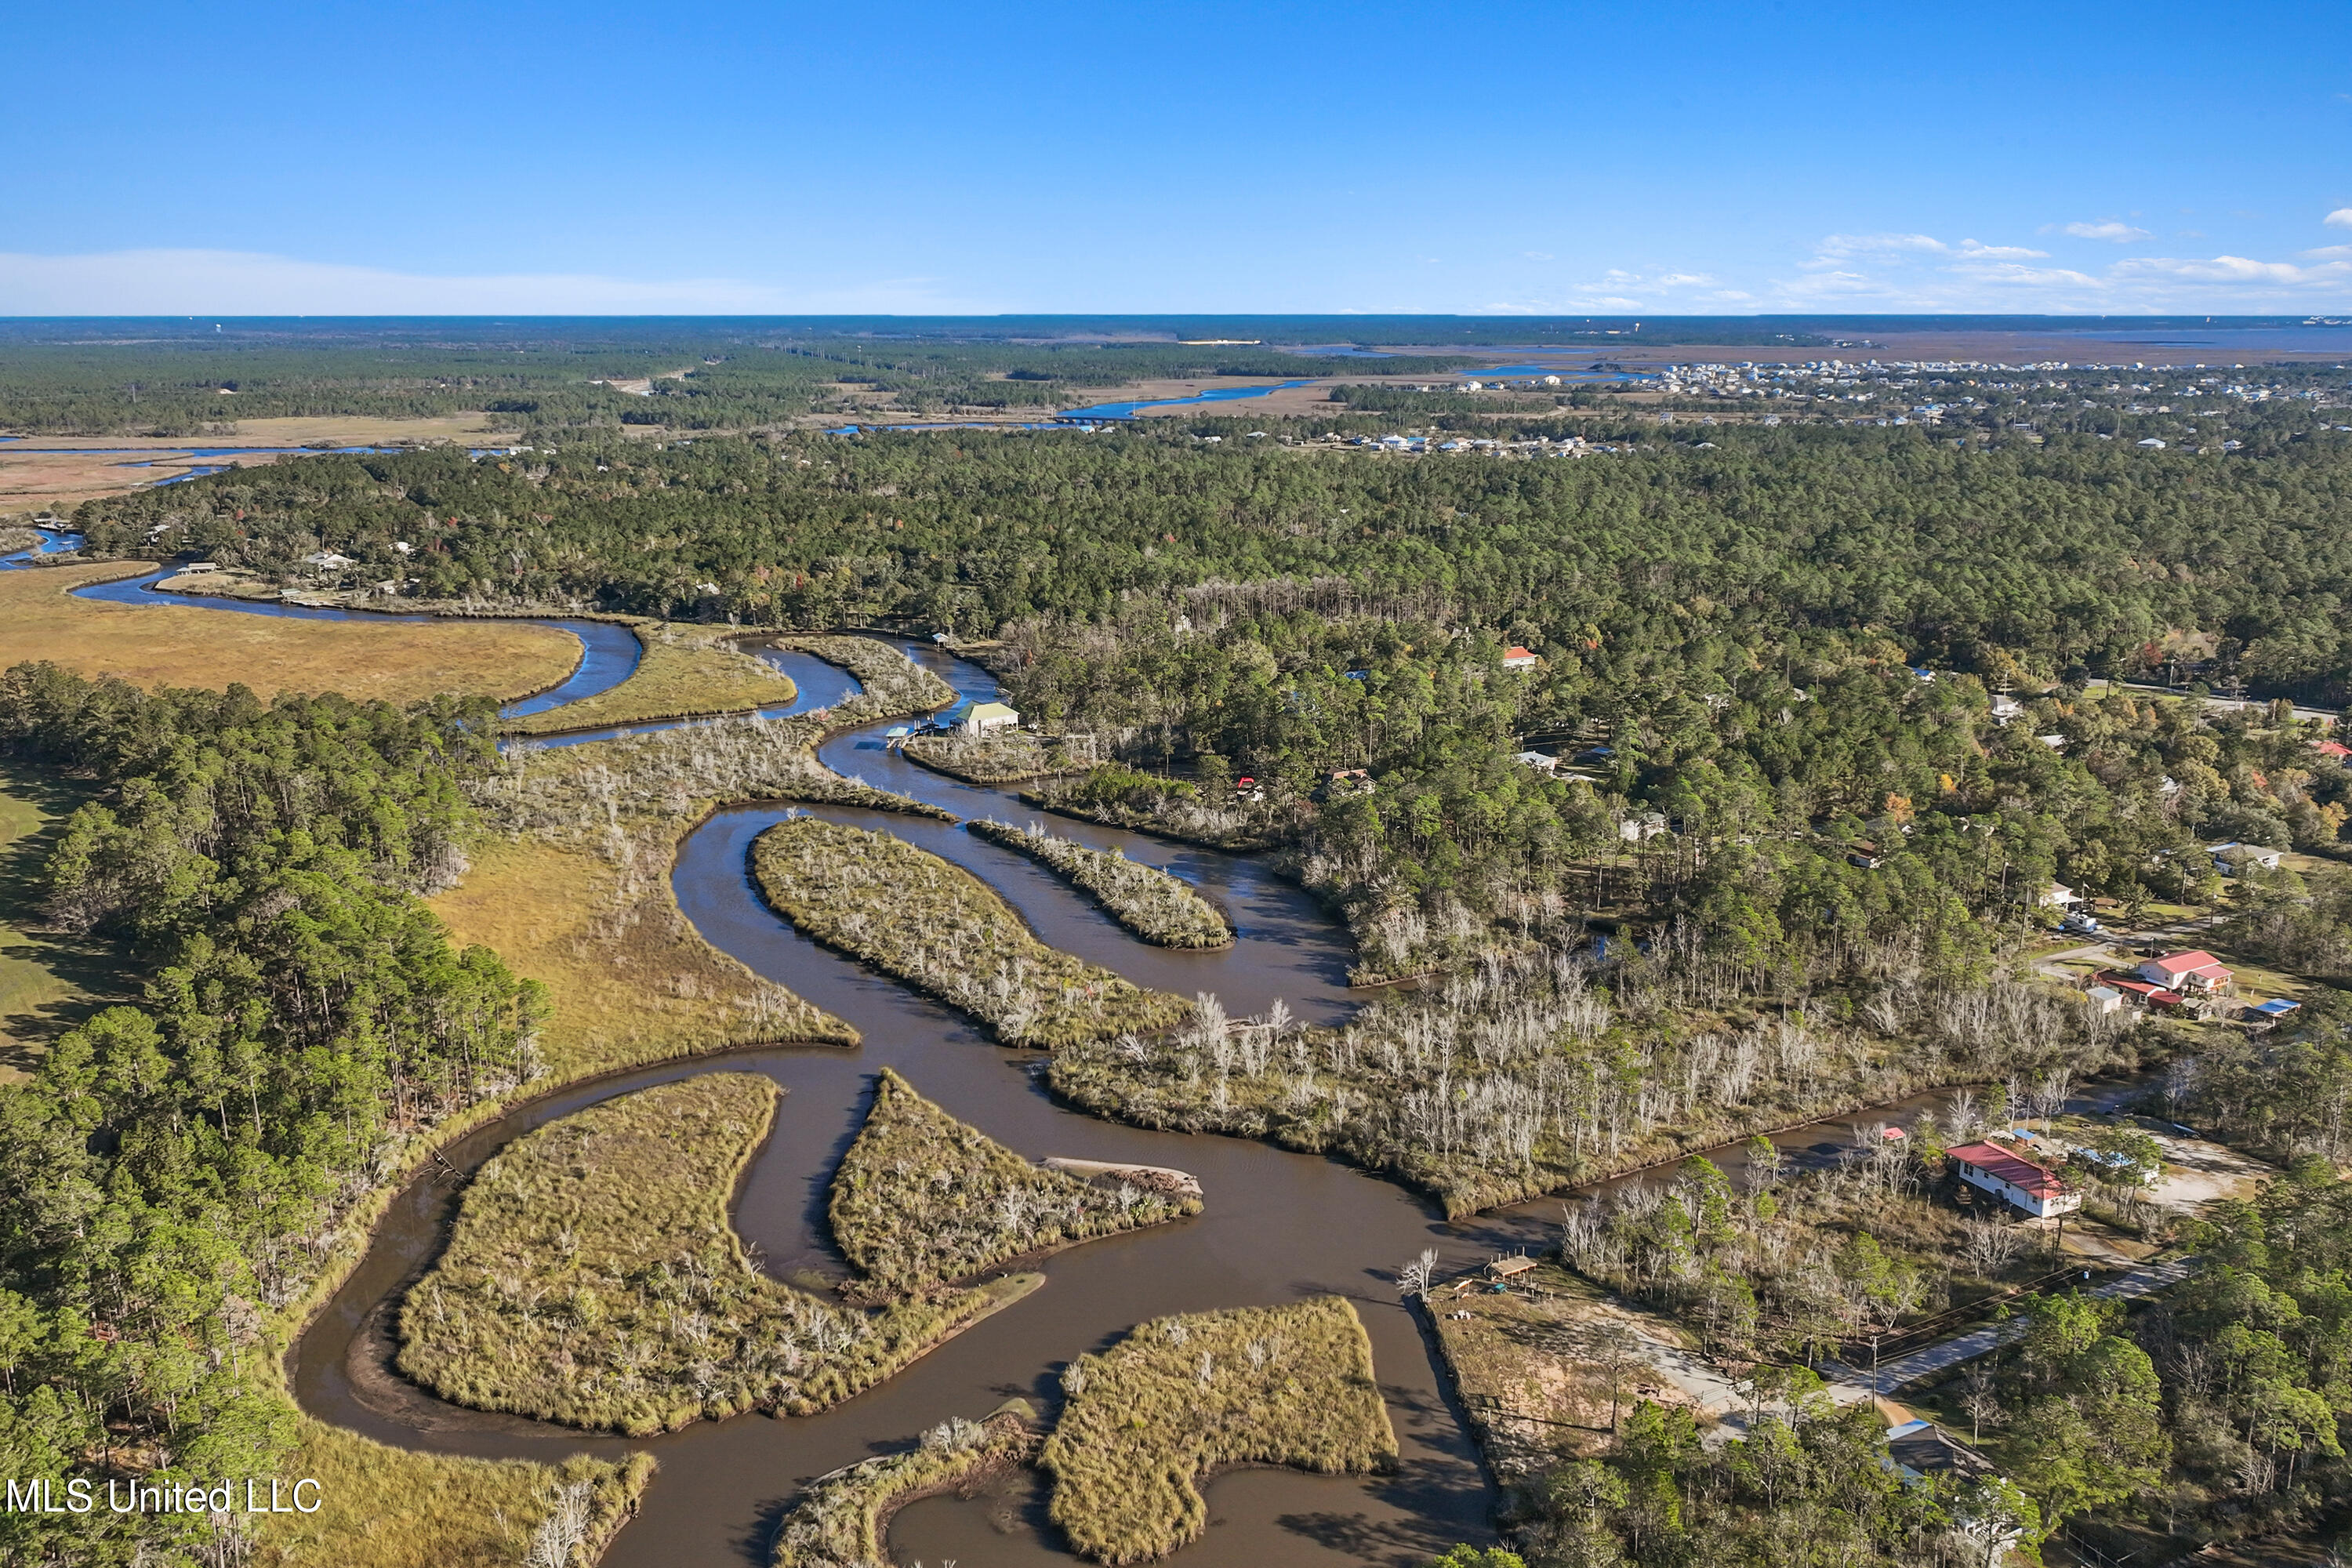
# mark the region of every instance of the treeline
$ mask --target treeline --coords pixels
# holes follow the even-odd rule
[[[2352,690],[2351,543],[2333,522],[2352,498],[2352,445],[2305,442],[2265,458],[2206,459],[2077,438],[1986,451],[1940,445],[1920,429],[1722,428],[1710,450],[1674,445],[1580,462],[1444,463],[1286,451],[1267,441],[1202,448],[1181,431],[698,441],[664,450],[567,443],[554,455],[478,464],[456,452],[317,458],[86,505],[78,515],[100,552],[143,550],[156,523],[163,546],[289,570],[320,542],[374,566],[399,566],[395,540],[416,545],[418,592],[587,599],[647,614],[804,626],[895,618],[983,633],[1031,614],[1106,616],[1129,597],[1213,583],[1337,580],[1358,596],[1490,626],[1544,653],[1600,639],[1613,659],[1679,663],[1695,645],[1724,650],[1814,628],[1874,628],[1916,663],[1985,670],[2001,650],[2052,676],[2076,668],[2128,675],[2151,667],[2176,627],[2217,637],[2220,668],[2268,689],[2319,699]]]
[[[0,1087],[0,1445],[11,1475],[105,1478],[133,1467],[152,1479],[233,1480],[267,1474],[292,1442],[290,1405],[271,1391],[274,1316],[302,1295],[341,1215],[385,1177],[406,1134],[530,1076],[540,994],[482,947],[458,952],[412,890],[446,884],[460,868],[468,823],[460,781],[495,766],[488,705],[448,700],[404,710],[331,697],[260,702],[247,690],[155,692],[26,664],[0,675],[0,741],[21,755],[89,778],[99,796],[73,816],[46,869],[46,892],[59,923],[118,934],[140,954],[150,974],[140,1004],[110,1007],[58,1039],[30,1078]],[[233,1518],[0,1514],[0,1553],[26,1562],[127,1564],[170,1548],[234,1558],[240,1532]]]
[[[1032,406],[1047,411],[1091,401],[1090,393],[1139,380],[1213,376],[1318,377],[1360,368],[1360,358],[1294,354],[1268,347],[1122,342],[1022,342],[933,337],[854,338],[754,321],[628,331],[623,323],[582,323],[578,331],[485,336],[477,323],[424,323],[396,332],[266,331],[119,342],[92,338],[14,342],[0,371],[0,406],[9,428],[48,433],[208,434],[243,419],[301,416],[416,417],[486,410],[536,430],[651,425],[705,430],[748,428],[827,409],[854,409],[831,383],[890,392],[898,406],[923,412]],[[1469,361],[1421,355],[1378,362],[1397,374],[1444,372]],[[610,385],[611,382],[649,382],[643,393]]]

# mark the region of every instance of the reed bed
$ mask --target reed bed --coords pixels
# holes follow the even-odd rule
[[[911,1450],[868,1458],[814,1481],[782,1521],[771,1559],[772,1568],[879,1568],[889,1561],[886,1545],[889,1518],[899,1509],[921,1498],[967,1489],[999,1471],[1026,1463],[1035,1453],[1039,1438],[1025,1418],[1027,1405],[1017,1404],[981,1422],[954,1418],[928,1430]]]
[[[502,727],[511,735],[546,734],[667,719],[694,717],[790,704],[797,694],[795,685],[782,670],[739,647],[737,628],[645,621],[630,626],[644,650],[629,678],[610,689],[551,710],[509,721]]]
[[[1152,1033],[1174,1027],[1187,1016],[1189,1005],[1171,994],[1139,988],[1123,977],[1039,942],[1009,907],[969,873],[895,837],[804,816],[773,826],[758,838],[751,857],[756,879],[769,905],[808,934],[980,1019],[1006,1043],[1050,1049],[1126,1033]]]
[[[1099,850],[1047,833],[1034,821],[1026,829],[989,819],[968,823],[968,831],[1042,862],[1089,895],[1093,900],[1140,939],[1161,946],[1183,949],[1212,949],[1232,943],[1234,932],[1221,913],[1181,880],[1167,871],[1128,859],[1121,852]]]
[[[395,1448],[340,1427],[297,1415],[299,1445],[284,1471],[320,1481],[317,1512],[261,1513],[255,1521],[253,1563],[320,1564],[322,1568],[512,1568],[514,1564],[593,1564],[628,1520],[656,1467],[653,1456],[638,1451],[614,1462],[576,1455],[557,1464],[469,1458]],[[247,1562],[226,1555],[204,1562]]]
[[[482,1166],[467,1191],[443,1259],[402,1303],[398,1365],[405,1374],[457,1404],[639,1436],[759,1407],[802,1415],[833,1405],[887,1377],[956,1329],[1034,1288],[1031,1276],[865,1313],[845,1310],[758,1273],[728,1221],[727,1205],[739,1175],[767,1134],[781,1091],[759,1074],[713,1073],[620,1097],[529,1133]]]
[[[980,1273],[1008,1259],[1199,1213],[1199,1199],[1149,1192],[1127,1183],[1106,1190],[1061,1172],[1040,1168],[920,1097],[898,1073],[884,1068],[863,1128],[839,1168],[831,1189],[830,1217],[835,1241],[848,1260],[878,1289],[907,1293]]]
[[[1055,1480],[1049,1510],[1078,1553],[1119,1565],[1164,1556],[1202,1535],[1208,1509],[1197,1482],[1211,1470],[1244,1465],[1286,1466],[1324,1473],[1368,1472],[1394,1463],[1399,1447],[1376,1384],[1370,1342],[1352,1307],[1341,1297],[1321,1297],[1291,1304],[1170,1317],[1144,1323],[1104,1353],[1080,1357],[1063,1375],[1067,1402],[1040,1458]]]
[[[999,785],[1089,770],[1099,763],[1094,736],[1048,737],[1016,729],[998,728],[976,734],[940,733],[913,736],[904,742],[904,753],[928,768],[979,785]]]

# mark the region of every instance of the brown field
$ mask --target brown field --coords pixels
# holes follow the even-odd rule
[[[476,413],[414,419],[361,416],[291,416],[236,421],[227,433],[173,440],[131,437],[29,437],[24,445],[65,450],[14,453],[0,446],[0,517],[54,510],[61,513],[87,500],[122,494],[184,473],[199,463],[225,461],[193,458],[189,448],[247,442],[258,446],[299,446],[318,442],[354,445],[425,444],[478,439],[492,432],[498,416]],[[267,464],[298,454],[259,454],[231,459],[236,467]]]
[[[126,606],[70,598],[70,588],[146,570],[138,564],[110,562],[0,574],[0,668],[29,660],[50,660],[87,676],[115,674],[140,685],[220,688],[240,681],[262,694],[336,690],[362,699],[409,700],[444,691],[479,693],[506,700],[546,689],[565,678],[578,662],[578,643],[566,634],[517,621],[468,620],[423,624],[297,621],[196,608]]]
[[[512,427],[504,416],[476,412],[436,416],[410,418],[351,416],[299,416],[241,419],[236,422],[235,439],[262,445],[299,445],[321,441],[354,445],[455,441]],[[204,445],[223,444],[208,440]]]
[[[665,874],[633,890],[611,862],[531,838],[495,841],[481,850],[461,884],[430,901],[460,943],[480,942],[495,948],[516,973],[548,984],[554,1014],[541,1034],[541,1052],[552,1078],[561,1081],[651,1060],[777,1040],[816,1040],[850,1046],[857,1037],[848,1026],[759,977],[702,940],[677,908]]]

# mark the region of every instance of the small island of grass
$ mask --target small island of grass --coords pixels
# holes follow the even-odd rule
[[[866,1568],[889,1561],[885,1544],[890,1518],[901,1508],[922,1498],[971,1488],[999,1472],[1029,1461],[1039,1440],[1028,1419],[1032,1413],[1024,1402],[1016,1401],[981,1422],[954,1418],[926,1431],[913,1449],[873,1458],[832,1472],[813,1482],[781,1524],[771,1561],[774,1568]]]
[[[609,689],[547,710],[507,721],[505,731],[517,735],[549,735],[642,722],[698,717],[782,706],[793,702],[797,688],[782,670],[742,648],[735,639],[743,634],[731,628],[644,621],[630,627],[643,649],[638,664],[626,679]]]
[[[899,1074],[886,1068],[879,1077],[872,1107],[833,1184],[830,1213],[835,1237],[845,1257],[879,1288],[903,1293],[972,1276],[1006,1260],[1201,1212],[1198,1198],[1156,1193],[1125,1182],[1099,1187],[1056,1170],[1040,1168],[921,1098]]]
[[[1171,948],[1204,949],[1229,945],[1234,933],[1221,913],[1181,880],[1163,870],[1129,859],[1120,852],[1098,850],[1047,833],[1034,824],[1025,829],[988,819],[968,824],[970,832],[1041,861],[1088,894],[1098,905],[1142,940]]]
[[[768,828],[756,842],[752,857],[755,879],[768,904],[806,933],[980,1019],[1007,1043],[1048,1048],[1127,1033],[1160,1032],[1181,1023],[1189,1005],[1176,996],[1139,987],[1123,977],[1038,942],[1011,908],[978,880],[958,868],[892,836],[798,816]]]
[[[1111,1564],[1131,1563],[1164,1556],[1200,1536],[1207,1525],[1207,1505],[1196,1483],[1208,1471],[1240,1465],[1288,1466],[1324,1473],[1369,1472],[1394,1462],[1399,1448],[1375,1382],[1370,1342],[1352,1307],[1340,1297],[1323,1297],[1284,1306],[1182,1315],[1143,1323],[1110,1351],[1080,1358],[1063,1376],[1068,1400],[1041,1459],[1055,1479],[1049,1512],[1079,1553]]]
[[[904,754],[932,770],[977,784],[997,785],[1087,771],[1097,764],[1095,738],[1046,736],[1004,726],[970,734],[958,732],[918,734],[904,742]]]
[[[401,1307],[399,1368],[453,1403],[638,1436],[760,1407],[803,1415],[835,1404],[890,1375],[951,1332],[1034,1288],[1035,1276],[1017,1276],[866,1313],[845,1310],[758,1273],[728,1221],[727,1206],[738,1177],[768,1133],[781,1090],[759,1074],[712,1073],[620,1097],[529,1133],[481,1166],[466,1195],[446,1254]]]

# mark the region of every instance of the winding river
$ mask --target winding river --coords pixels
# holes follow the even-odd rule
[[[1042,867],[946,823],[847,809],[752,804],[720,811],[685,838],[672,877],[679,905],[709,942],[859,1028],[861,1048],[775,1047],[648,1068],[567,1088],[519,1108],[445,1151],[462,1173],[521,1133],[613,1096],[713,1070],[765,1072],[789,1092],[737,1199],[736,1227],[779,1276],[845,1273],[824,1228],[826,1183],[859,1122],[875,1073],[891,1066],[942,1107],[1024,1153],[1172,1166],[1196,1173],[1208,1197],[1202,1217],[1074,1247],[1045,1261],[1046,1286],[941,1346],[883,1386],[814,1418],[744,1416],[644,1441],[607,1438],[444,1404],[391,1373],[388,1307],[438,1252],[460,1184],[422,1175],[397,1194],[362,1263],[295,1345],[288,1362],[297,1398],[310,1414],[411,1449],[539,1459],[651,1449],[662,1465],[641,1509],[605,1557],[607,1568],[739,1568],[763,1562],[776,1521],[804,1480],[894,1447],[950,1415],[978,1416],[1016,1394],[1051,1407],[1060,1367],[1152,1316],[1340,1293],[1362,1314],[1402,1454],[1392,1475],[1321,1478],[1286,1470],[1237,1470],[1210,1484],[1211,1530],[1180,1559],[1202,1568],[1422,1563],[1456,1541],[1491,1541],[1491,1491],[1419,1325],[1397,1302],[1393,1270],[1427,1246],[1457,1266],[1552,1230],[1556,1200],[1450,1226],[1422,1198],[1336,1163],[1234,1138],[1156,1133],[1101,1121],[1055,1105],[1037,1081],[1035,1054],[997,1047],[950,1010],[807,940],[761,905],[746,870],[751,840],[791,809],[888,831],[965,867],[998,890],[1047,942],[1176,994],[1213,991],[1236,1016],[1261,1012],[1279,997],[1307,1021],[1337,1022],[1351,1011],[1346,934],[1307,896],[1254,860],[1066,820],[1056,831],[1173,870],[1228,912],[1237,941],[1215,952],[1176,952],[1140,943]],[[1024,1479],[998,1497],[927,1500],[899,1514],[891,1540],[899,1559],[995,1568],[1070,1562],[1044,1515],[1042,1489]],[[886,721],[832,739],[819,753],[837,772],[970,817],[1030,818],[1010,792],[968,785],[922,769],[885,745]],[[567,683],[509,710],[539,711],[614,685],[628,670],[605,623],[551,621],[583,640],[583,666]],[[802,688],[790,711],[830,705],[856,689],[852,677],[806,656],[768,650]],[[993,678],[924,642],[891,640],[967,697],[993,697]],[[166,602],[242,613],[358,619],[352,612],[176,596]],[[156,604],[156,575],[81,591],[116,603]],[[1800,1151],[1825,1133],[1818,1127],[1783,1140]]]

